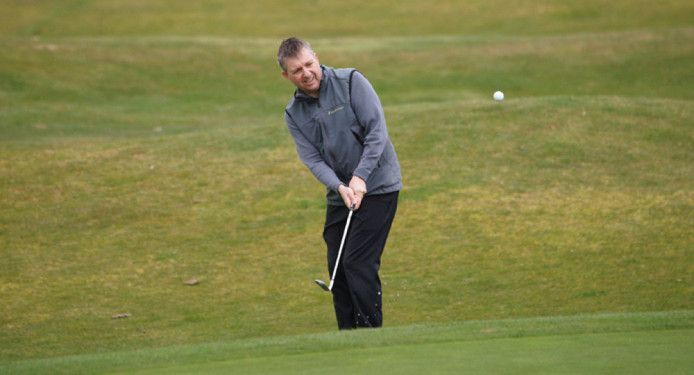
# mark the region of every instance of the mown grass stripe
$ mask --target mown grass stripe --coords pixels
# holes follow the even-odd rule
[[[343,374],[466,374],[529,374],[548,373],[557,374],[596,373],[623,374],[688,373],[694,364],[690,356],[692,330],[670,330],[666,331],[649,331],[510,338],[502,338],[479,341],[459,341],[397,345],[375,348],[343,349],[334,353],[309,353],[244,359],[148,369],[140,371],[127,371],[128,374],[224,374],[235,373],[247,375],[258,374],[322,374],[326,373]]]
[[[181,366],[220,361],[328,352],[335,351],[390,347],[400,345],[420,345],[440,343],[467,342],[495,339],[536,337],[669,330],[694,330],[694,310],[677,311],[632,313],[610,313],[495,320],[478,320],[428,325],[416,325],[384,328],[379,330],[361,330],[345,332],[329,332],[317,334],[269,337],[131,351],[71,356],[12,362],[0,362],[0,372],[17,373],[39,373],[49,370],[54,373],[85,373],[119,371],[167,366]]]
[[[583,40],[598,40],[605,43],[609,42],[642,41],[672,37],[689,38],[694,37],[694,27],[687,26],[683,27],[657,28],[652,27],[613,31],[589,31],[531,35],[487,34],[439,34],[417,35],[317,37],[311,39],[313,46],[321,46],[320,50],[349,50],[388,49],[399,50],[406,46],[414,44],[418,45],[467,44],[511,42],[515,43],[532,42],[541,44],[556,42],[577,42]],[[161,35],[114,35],[92,36],[35,36],[11,35],[0,37],[0,40],[19,41],[25,40],[85,44],[158,44],[181,43],[223,46],[236,45],[244,45],[256,48],[266,46],[277,47],[278,38],[249,36],[199,35],[188,35],[165,34]]]

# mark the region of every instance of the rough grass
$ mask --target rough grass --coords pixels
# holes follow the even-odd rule
[[[276,37],[295,33],[312,36],[379,35],[474,34],[545,34],[564,33],[582,29],[600,31],[645,27],[668,27],[690,25],[694,9],[690,2],[683,0],[667,0],[656,6],[646,0],[588,0],[577,4],[560,1],[544,1],[518,0],[511,3],[499,0],[478,0],[459,2],[444,0],[432,0],[425,7],[417,0],[399,1],[397,5],[384,1],[356,0],[346,7],[342,3],[326,1],[319,4],[288,3],[276,0],[239,1],[231,3],[219,1],[191,2],[180,0],[158,0],[145,2],[104,0],[37,1],[28,4],[22,1],[5,1],[0,32],[23,35],[140,35],[145,34],[168,35],[228,35]]]
[[[310,281],[327,273],[320,233],[323,215],[323,189],[299,163],[280,115],[292,88],[281,79],[273,60],[279,38],[296,32],[310,38],[325,64],[357,67],[373,81],[385,106],[390,132],[400,157],[406,186],[383,262],[386,325],[604,312],[664,311],[693,308],[692,209],[692,65],[694,38],[691,4],[674,1],[652,5],[618,1],[599,3],[527,2],[514,9],[500,9],[500,2],[442,2],[413,15],[409,1],[384,18],[379,1],[345,18],[334,16],[310,24],[292,16],[319,11],[295,4],[289,11],[259,0],[242,6],[264,11],[245,13],[214,2],[182,3],[82,1],[78,2],[4,2],[0,11],[0,203],[0,359],[23,359],[327,331],[335,329],[329,300]],[[508,99],[500,104],[491,102],[491,92],[502,88]],[[193,276],[202,282],[193,288],[182,283]],[[366,16],[355,31],[350,17]],[[113,321],[111,315],[126,312],[132,317]]]

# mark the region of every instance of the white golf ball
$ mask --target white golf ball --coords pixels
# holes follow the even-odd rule
[[[503,101],[504,99],[504,93],[500,91],[495,91],[493,95],[493,99],[497,101]]]

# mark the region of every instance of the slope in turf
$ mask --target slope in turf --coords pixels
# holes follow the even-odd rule
[[[634,332],[514,338],[401,345],[364,349],[353,349],[345,348],[338,351],[244,359],[189,366],[171,367],[131,372],[135,374],[321,374],[421,374],[425,373],[514,374],[575,374],[579,373],[624,374],[686,373],[694,368],[694,361],[692,357],[694,330],[669,330]]]
[[[14,360],[112,352],[334,330],[333,312],[328,295],[315,291],[310,279],[326,275],[321,229],[325,192],[298,160],[281,116],[293,88],[281,79],[274,57],[279,39],[291,33],[309,38],[326,65],[359,67],[379,91],[403,169],[405,187],[382,267],[386,321],[391,326],[482,319],[567,315],[604,311],[661,311],[694,308],[692,295],[693,120],[694,2],[683,0],[654,2],[627,0],[552,1],[438,0],[433,2],[360,0],[343,13],[344,3],[297,2],[281,7],[276,0],[238,2],[165,0],[0,1],[0,360]],[[490,94],[498,88],[507,92],[507,101],[494,104]],[[193,276],[202,282],[193,288],[182,283]],[[130,312],[129,319],[111,320],[112,314]]]
[[[437,325],[422,325],[308,335],[263,338],[142,350],[13,362],[0,362],[0,372],[18,373],[100,373],[116,371],[126,373],[141,371],[148,373],[308,373],[330,369],[339,373],[385,372],[396,373],[425,368],[447,371],[475,370],[532,372],[538,370],[554,372],[580,372],[596,370],[613,370],[617,373],[627,373],[636,368],[652,369],[656,366],[675,371],[693,365],[688,354],[694,347],[694,311],[588,315],[524,319],[460,322]],[[348,361],[337,367],[335,361]]]

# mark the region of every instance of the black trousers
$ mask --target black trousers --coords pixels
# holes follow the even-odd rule
[[[359,209],[353,214],[332,291],[337,321],[339,329],[351,329],[359,327],[382,327],[382,298],[381,283],[378,274],[381,258],[397,208],[398,192],[380,195],[365,196]],[[344,206],[332,206],[328,205],[323,236],[327,245],[328,273],[333,271],[348,214],[348,208]]]

